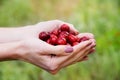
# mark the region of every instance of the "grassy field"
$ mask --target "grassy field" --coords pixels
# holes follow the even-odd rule
[[[91,32],[95,35],[97,43],[96,51],[94,54],[90,55],[90,57],[88,61],[73,65],[60,71],[57,75],[53,76],[39,68],[30,64],[18,61],[5,62],[1,62],[0,65],[0,80],[120,80],[120,28],[120,0],[0,0],[0,26],[2,27],[15,26],[19,26],[31,24],[34,24],[40,21],[56,19],[59,19],[74,24],[77,29],[81,32]]]

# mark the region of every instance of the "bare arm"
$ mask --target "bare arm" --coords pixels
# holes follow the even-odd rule
[[[30,34],[30,31],[29,32],[27,31],[27,26],[26,27],[17,27],[17,28],[0,28],[0,43],[4,43],[4,42],[14,42],[14,41],[22,40],[23,38],[26,38],[29,37]],[[28,33],[27,33],[28,32]]]
[[[11,42],[13,43],[8,43],[0,44],[0,61],[12,60],[16,60],[18,56],[18,54],[20,51],[20,47],[21,43],[19,42]]]
[[[24,26],[18,27],[6,28],[2,28],[1,26],[0,31],[0,43],[11,42],[18,41],[29,38],[33,37],[38,38],[39,33],[42,31],[50,32],[55,29],[58,28],[63,24],[68,24],[70,28],[71,31],[77,32],[75,28],[74,29],[73,25],[62,21],[56,20],[51,20],[53,21],[48,21],[37,23],[39,24]]]

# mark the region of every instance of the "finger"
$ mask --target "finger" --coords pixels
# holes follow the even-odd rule
[[[88,59],[89,58],[84,58],[86,59],[83,59],[79,61],[76,62],[78,62],[87,61]]]
[[[88,51],[84,52],[85,54],[79,57],[76,61],[79,62],[88,60],[88,55],[90,51],[91,50],[86,50]]]
[[[44,54],[53,54],[59,56],[63,56],[68,55],[73,52],[73,47],[69,46],[60,45],[56,46],[52,46],[52,45],[48,47],[50,49],[47,49],[47,53]]]
[[[76,45],[73,47],[74,51],[74,53],[77,53],[83,49],[91,44],[92,44],[92,40],[89,40],[82,42],[77,45]]]
[[[77,59],[80,61],[84,61],[88,59],[89,58],[85,57],[84,59],[81,59],[82,57],[82,55],[80,59],[79,60],[79,55],[80,57],[81,53],[75,56],[70,57],[64,61],[65,62],[61,64],[61,67],[65,67],[69,65],[75,64],[77,61],[78,63]],[[87,57],[87,55],[89,51],[87,49],[87,52],[81,52],[86,54]],[[91,47],[90,45],[88,49],[91,49]]]
[[[52,20],[48,21],[44,21],[37,24],[36,25],[40,27],[41,26],[42,27],[44,31],[50,31],[50,32],[54,30],[54,29],[58,29],[60,26],[60,25],[65,23],[65,22],[58,20]]]
[[[90,45],[85,48],[84,47],[83,53],[84,53],[86,54],[82,54],[81,56],[85,56],[90,53],[92,49],[93,48],[97,45],[94,44],[92,44]],[[89,53],[85,53],[87,52],[89,52]]]
[[[75,56],[75,57],[74,56],[75,54],[77,54],[77,51],[78,51],[88,45],[87,45],[92,43],[91,40],[85,41],[80,43],[80,45],[76,47],[74,47],[74,50],[72,54],[65,57],[59,58],[57,59],[57,64],[59,64],[62,69],[63,66],[73,63],[76,60],[76,58],[79,58]],[[76,49],[76,48],[78,48]],[[79,48],[81,48],[79,49]],[[78,50],[77,50],[78,49]]]
[[[83,52],[82,52],[78,54],[78,52],[79,52],[87,46],[91,44],[92,44],[91,40],[86,41],[82,42],[81,43],[75,46],[74,47],[74,52],[65,60],[67,61],[63,61],[68,64],[74,61],[79,58],[80,55],[83,55]]]
[[[66,67],[74,64],[78,62],[73,62],[71,63],[63,64],[65,65],[61,67],[64,68]]]
[[[83,52],[82,52],[78,54],[78,53],[80,49],[82,49],[88,45],[92,43],[91,40],[85,41],[80,43],[80,46],[78,46],[76,45],[76,47],[74,48],[74,51],[73,54],[72,54],[70,56],[65,59],[63,58],[63,60],[59,62],[62,62],[64,60],[64,64],[61,63],[61,67],[65,66],[66,65],[70,64],[76,61],[77,62],[76,60],[79,58],[80,55],[83,55]],[[76,48],[78,48],[76,49]],[[81,48],[79,49],[79,48]],[[81,46],[82,46],[82,47]],[[77,50],[78,49],[78,50]]]
[[[91,33],[81,33],[77,35],[79,38],[86,37],[90,39],[93,39],[94,37],[95,36]]]
[[[90,50],[89,54],[91,54],[95,52],[95,48],[91,49],[93,50]]]
[[[93,53],[95,50],[94,46],[95,47],[94,45],[90,45],[87,49],[87,50],[83,52],[86,53],[81,56],[80,57],[77,61],[81,61],[85,59],[84,58],[87,58],[87,55]],[[81,59],[81,58],[83,55],[83,59]]]
[[[75,56],[79,58],[77,59],[76,57],[76,61],[81,60],[86,56],[89,54],[93,47],[94,49],[95,46],[96,45],[92,43],[91,45],[87,46],[81,51],[79,52],[80,53]]]
[[[88,60],[88,56],[84,56],[82,61]]]
[[[88,59],[88,57],[81,59],[76,62],[78,62],[87,61]]]

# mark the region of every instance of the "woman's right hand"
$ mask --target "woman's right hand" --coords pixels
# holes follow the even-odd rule
[[[73,47],[68,46],[64,45],[53,46],[43,41],[36,38],[28,38],[30,39],[22,40],[21,42],[22,44],[19,56],[20,56],[19,59],[20,60],[27,62],[28,62],[42,68],[47,71],[53,74],[57,73],[58,71],[64,67],[65,67],[76,62],[81,61],[84,57],[88,55],[88,54],[95,46],[95,40],[93,39],[91,39],[87,41],[82,42],[77,45]],[[51,54],[56,55],[56,56],[51,57]]]

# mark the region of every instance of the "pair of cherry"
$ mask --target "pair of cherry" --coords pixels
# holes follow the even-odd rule
[[[62,25],[61,25],[59,29],[56,29],[51,32],[44,32],[44,31],[39,34],[39,39],[40,39],[52,45],[67,45],[74,46],[80,43],[80,42],[88,40],[88,39],[89,38],[85,37],[80,38],[76,36],[78,35],[74,32],[70,31],[70,27],[68,25],[64,24]]]

